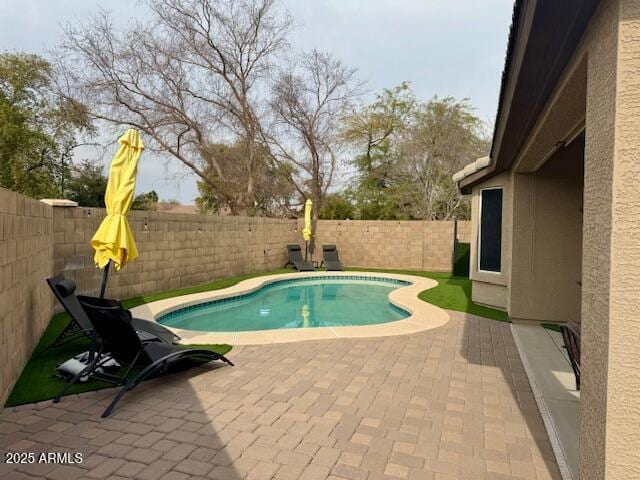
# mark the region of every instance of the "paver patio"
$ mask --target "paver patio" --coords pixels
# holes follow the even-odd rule
[[[238,347],[230,353],[236,367],[206,366],[147,382],[126,396],[111,417],[103,421],[99,415],[114,392],[109,390],[65,398],[57,406],[48,402],[7,409],[0,416],[0,451],[83,452],[85,461],[76,465],[0,465],[0,477],[9,479],[36,478],[64,479],[99,478],[255,480],[284,479],[298,480],[465,479],[560,479],[554,457],[508,325],[452,311],[450,323],[442,327],[413,335],[368,339],[344,339]]]

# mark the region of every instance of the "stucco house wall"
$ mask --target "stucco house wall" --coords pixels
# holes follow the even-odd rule
[[[534,173],[514,173],[513,242],[509,307],[511,319],[580,323],[581,293],[583,164],[584,160],[583,136],[559,151]]]
[[[592,22],[586,42],[589,46],[589,69],[587,103],[587,133],[585,159],[585,180],[582,330],[584,388],[581,399],[581,479],[588,480],[605,478],[618,479],[640,479],[640,371],[637,364],[640,339],[640,286],[640,3],[636,0],[604,0]]]
[[[472,190],[472,273],[474,301],[505,307],[515,319],[568,321],[579,317],[581,324],[582,374],[580,445],[580,479],[587,480],[640,478],[640,372],[637,365],[640,337],[640,165],[640,5],[637,0],[601,0],[556,90],[510,171],[475,185]],[[491,277],[476,271],[476,252],[479,190],[487,186],[504,186],[503,225],[503,265],[505,256],[511,258],[510,271]],[[560,150],[559,156],[544,157],[555,143],[564,139],[577,125],[579,134],[581,108],[584,113],[583,189],[578,183],[580,172],[576,155],[561,158],[572,146]]]
[[[472,218],[471,222],[470,277],[472,281],[472,298],[474,302],[504,309],[508,307],[508,287],[510,280],[511,265],[512,207],[512,186],[513,178],[509,171],[492,178],[473,188],[471,202]],[[501,272],[497,273],[480,271],[478,267],[478,245],[479,223],[480,195],[482,189],[502,187],[503,190]]]

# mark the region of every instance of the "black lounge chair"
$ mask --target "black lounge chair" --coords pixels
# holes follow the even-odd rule
[[[80,304],[78,298],[75,294],[76,284],[72,279],[66,279],[62,276],[56,276],[46,280],[57,299],[71,317],[71,321],[58,337],[48,348],[65,343],[82,335],[92,338],[93,326],[86,313]],[[157,341],[170,344],[176,343],[181,339],[170,330],[154,322],[142,319],[132,318],[131,323],[142,342]],[[119,301],[103,299],[103,301],[115,308],[124,309]]]
[[[581,354],[580,343],[580,334],[573,328],[567,325],[561,325],[560,328],[563,339],[576,380],[576,390],[580,390],[580,358]]]
[[[339,258],[337,249],[335,245],[323,245],[323,263],[327,271],[343,271],[344,267]]]
[[[284,266],[292,265],[299,271],[314,271],[315,269],[314,264],[309,261],[305,261],[302,255],[301,247],[296,244],[287,244],[288,257],[288,261]]]
[[[172,345],[161,342],[142,342],[131,321],[130,312],[118,307],[110,306],[110,302],[99,298],[78,296],[78,301],[86,313],[95,331],[101,340],[101,345],[92,362],[74,376],[54,399],[54,403],[58,403],[61,397],[79,378],[86,376],[122,387],[102,414],[102,418],[108,417],[123,395],[137,386],[143,380],[155,374],[164,373],[180,362],[198,360],[206,362],[214,360],[221,360],[232,366],[232,362],[222,355],[208,350],[192,348],[180,345]],[[114,359],[127,370],[122,376],[116,376],[100,371],[101,362],[107,357]],[[134,367],[141,369],[132,373]]]

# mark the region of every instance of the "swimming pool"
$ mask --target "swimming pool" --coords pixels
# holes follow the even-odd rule
[[[384,277],[358,276],[332,276],[324,275],[316,277],[293,278],[271,282],[250,293],[200,303],[172,311],[159,316],[156,321],[166,326],[179,329],[200,331],[237,332],[284,329],[372,325],[391,322],[409,317],[409,312],[389,302],[389,292],[412,284],[412,282]]]

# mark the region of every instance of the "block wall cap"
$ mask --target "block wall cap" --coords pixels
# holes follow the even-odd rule
[[[73,201],[66,199],[41,199],[40,201],[48,205],[56,207],[77,207],[79,206],[78,202]]]

